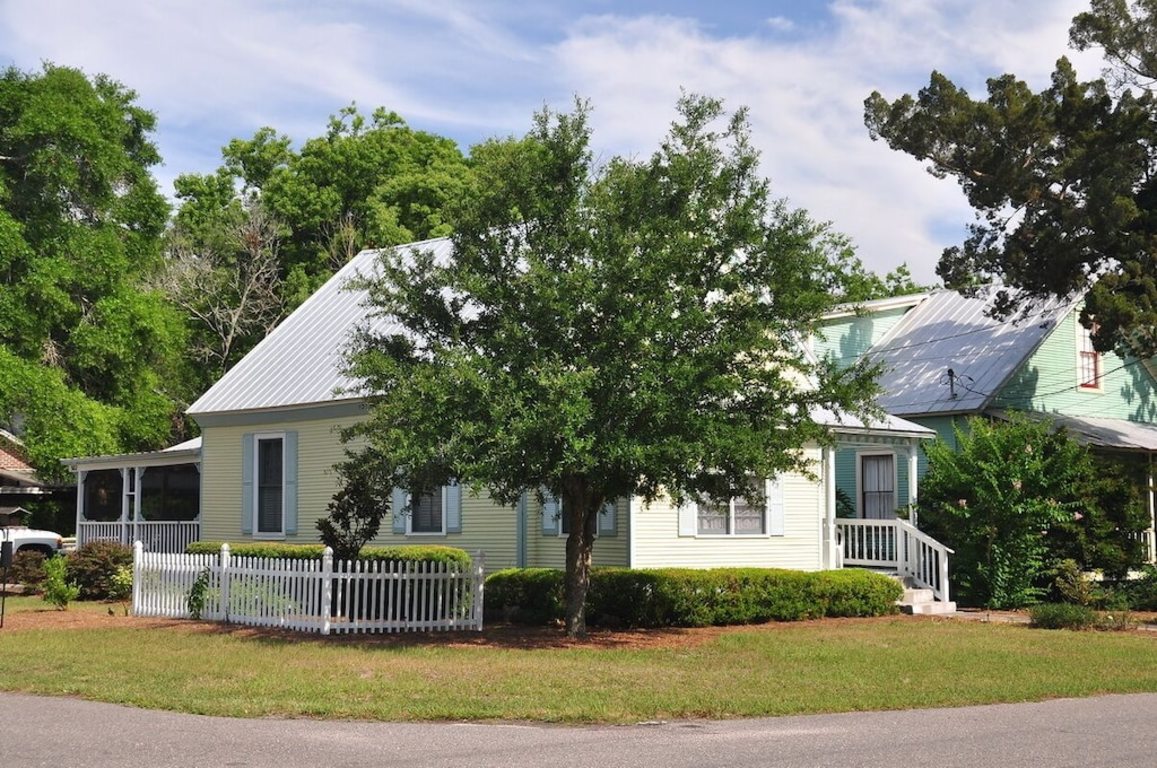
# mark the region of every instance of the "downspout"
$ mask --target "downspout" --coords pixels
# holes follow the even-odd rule
[[[627,496],[625,521],[627,528],[627,557],[626,568],[633,568],[635,561],[635,552],[636,546],[635,529],[633,517],[634,511],[633,496]]]
[[[527,554],[526,550],[527,544],[527,495],[524,491],[520,496],[516,508],[516,518],[517,522],[516,537],[516,565],[521,568],[526,567]]]

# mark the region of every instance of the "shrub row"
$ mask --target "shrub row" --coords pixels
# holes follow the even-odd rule
[[[469,565],[471,561],[470,555],[462,549],[438,545],[406,545],[392,546],[363,547],[359,555],[359,561],[424,562]],[[278,542],[228,542],[232,556],[286,559],[321,559],[325,547],[321,544],[293,544]],[[219,554],[223,542],[217,541],[197,541],[187,546],[186,554]]]
[[[752,568],[634,570],[617,568],[597,568],[592,571],[586,614],[590,625],[635,627],[704,626],[799,620],[824,617],[876,616],[894,612],[903,590],[898,582],[880,574],[858,570],[809,572]],[[493,574],[486,580],[486,612],[490,617],[537,625],[564,618],[564,572],[552,569],[507,569]]]
[[[1131,629],[1135,623],[1127,611],[1097,611],[1087,606],[1070,603],[1045,603],[1030,607],[1029,612],[1031,626],[1044,629],[1062,629],[1083,630],[1087,629],[1116,630]]]

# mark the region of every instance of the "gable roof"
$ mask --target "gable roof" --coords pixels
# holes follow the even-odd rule
[[[936,291],[908,312],[892,331],[869,351],[866,357],[873,363],[882,363],[884,370],[879,380],[883,393],[878,402],[888,412],[899,415],[973,412],[983,409],[1024,360],[1029,357],[1080,299],[1050,299],[1036,306],[1028,315],[1003,321],[987,317],[996,289],[991,287],[974,298],[968,298],[950,290]],[[950,368],[957,378],[954,392],[949,385],[947,372]]]
[[[375,273],[379,250],[367,250],[358,254],[284,320],[262,341],[189,407],[187,412],[192,415],[225,412],[248,411],[323,404],[361,399],[354,395],[338,392],[356,383],[343,374],[344,353],[355,329],[365,327],[379,333],[389,333],[398,327],[390,320],[369,318],[365,306],[366,292],[346,290],[346,284],[355,276]],[[451,246],[447,237],[405,246],[433,250],[438,256],[448,252]]]

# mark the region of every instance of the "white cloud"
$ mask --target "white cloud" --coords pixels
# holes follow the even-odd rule
[[[773,16],[765,19],[765,24],[772,29],[781,32],[792,31],[795,27],[795,23],[789,18],[782,16]]]

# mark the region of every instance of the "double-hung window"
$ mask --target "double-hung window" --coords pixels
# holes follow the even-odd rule
[[[432,492],[415,497],[411,496],[409,523],[409,533],[418,534],[442,534],[446,533],[445,487],[439,487]]]
[[[757,497],[754,504],[743,497],[736,497],[726,501],[705,500],[698,502],[697,523],[697,534],[702,535],[761,535],[767,533],[767,508],[766,491]]]
[[[1078,360],[1078,380],[1079,388],[1094,390],[1101,388],[1101,354],[1093,347],[1092,334],[1097,328],[1089,329],[1078,323],[1077,325],[1079,341]]]
[[[254,441],[256,476],[254,486],[256,524],[254,530],[257,535],[278,536],[285,534],[285,490],[284,486],[285,474],[284,437],[280,435],[257,435]]]

